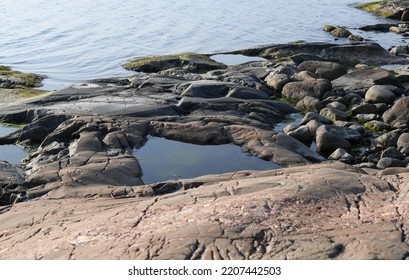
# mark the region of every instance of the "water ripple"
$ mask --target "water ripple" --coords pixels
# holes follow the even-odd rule
[[[273,1],[255,0],[251,1],[235,0],[228,1],[206,0],[193,2],[186,0],[142,0],[136,1],[120,0],[116,1],[106,0],[92,1],[76,0],[69,1],[57,0],[53,1],[41,0],[1,0],[0,5],[0,14],[2,21],[0,28],[0,64],[8,64],[20,70],[43,73],[50,77],[45,82],[47,88],[55,88],[96,77],[130,75],[120,65],[125,61],[134,57],[185,52],[208,52],[223,51],[276,43],[284,43],[297,40],[316,41],[333,41],[333,37],[320,30],[323,24],[344,25],[352,29],[362,25],[389,21],[350,7],[357,0],[307,0],[302,2],[295,0],[277,0]],[[401,43],[402,38],[394,34],[375,35],[382,40],[382,44],[387,46]]]

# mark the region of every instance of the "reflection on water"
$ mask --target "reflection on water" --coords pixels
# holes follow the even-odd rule
[[[7,135],[18,130],[18,128],[10,126],[6,126],[2,124],[0,124],[0,137],[6,136]]]
[[[19,164],[24,158],[28,156],[28,153],[21,147],[17,145],[0,145],[0,160],[10,162],[8,163],[15,164]]]
[[[152,183],[171,179],[190,178],[210,174],[217,174],[245,170],[266,170],[279,168],[279,166],[271,162],[262,160],[255,156],[243,153],[239,147],[233,144],[217,145],[197,145],[153,137],[140,149],[134,151],[134,155],[140,162],[143,172],[143,179],[145,183]]]
[[[17,164],[29,154],[21,147],[17,145],[0,145],[0,160],[2,161],[6,161],[12,164]],[[9,126],[7,126],[0,124],[0,137],[5,136],[13,132],[18,130],[18,128]]]

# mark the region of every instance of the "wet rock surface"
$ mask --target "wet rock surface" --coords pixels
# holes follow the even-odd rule
[[[0,137],[0,144],[19,143],[31,150],[30,156],[18,166],[0,161],[0,244],[3,249],[1,258],[126,259],[406,259],[409,251],[406,229],[406,166],[409,162],[408,125],[406,91],[400,80],[391,72],[377,66],[385,62],[406,64],[407,60],[389,53],[378,45],[371,43],[344,44],[302,43],[241,50],[236,53],[264,56],[270,60],[248,63],[227,68],[201,57],[164,57],[146,59],[133,65],[137,71],[146,71],[133,77],[98,79],[74,85],[43,97],[6,104],[0,108],[0,121],[25,125],[19,131]],[[243,171],[147,184],[143,180],[143,169],[133,152],[142,147],[150,135],[200,145],[236,144],[243,151],[280,165],[281,169],[265,171]],[[29,243],[35,243],[29,253],[25,249]],[[355,67],[356,62],[369,65]],[[298,122],[292,118],[298,114]]]

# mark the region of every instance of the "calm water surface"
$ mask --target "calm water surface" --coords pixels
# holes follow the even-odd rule
[[[69,1],[55,0],[0,0],[0,14],[2,21],[0,28],[0,64],[10,65],[19,70],[35,72],[45,74],[50,78],[45,81],[45,88],[52,89],[93,78],[112,76],[126,76],[132,73],[121,68],[121,64],[132,58],[153,55],[187,52],[198,52],[207,53],[232,50],[266,44],[285,43],[297,40],[314,41],[334,41],[333,37],[321,30],[323,24],[344,25],[357,34],[362,34],[353,29],[363,25],[389,21],[350,7],[358,0],[273,0],[231,0],[227,1],[209,0],[196,1],[180,0],[73,0]],[[373,37],[385,46],[402,43],[402,38],[394,34],[375,35],[368,33],[364,37]]]
[[[16,164],[20,163],[21,160],[25,158],[28,154],[23,148],[17,145],[0,145],[0,160],[4,161],[8,161],[9,163]],[[5,136],[13,132],[18,130],[18,128],[9,126],[7,126],[0,124],[0,137]]]
[[[243,153],[239,147],[233,144],[219,145],[196,145],[154,137],[151,137],[143,147],[134,151],[134,156],[138,159],[143,171],[143,179],[145,183],[153,183],[172,179],[189,178],[211,174],[215,174],[245,170],[267,170],[279,168],[279,166],[269,161],[265,161],[255,156]]]

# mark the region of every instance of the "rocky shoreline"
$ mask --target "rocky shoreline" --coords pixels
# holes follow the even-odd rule
[[[409,255],[407,183],[409,156],[409,98],[406,84],[409,73],[405,54],[386,50],[374,42],[363,41],[345,44],[317,43],[298,43],[267,46],[230,52],[223,54],[262,57],[267,60],[228,66],[214,60],[207,54],[185,54],[139,59],[128,63],[123,66],[138,73],[132,77],[99,79],[85,82],[35,98],[12,100],[0,108],[0,120],[6,123],[25,124],[19,131],[0,137],[0,145],[17,143],[33,151],[19,166],[0,161],[0,239],[2,259],[382,259],[407,259]],[[133,150],[142,148],[150,135],[200,145],[236,144],[243,150],[284,168],[268,171],[245,171],[145,184],[140,163],[133,155]],[[276,130],[277,124],[288,121],[294,113],[303,114],[302,121],[285,126],[282,132]],[[10,90],[21,87],[11,74],[3,79],[2,87]]]

